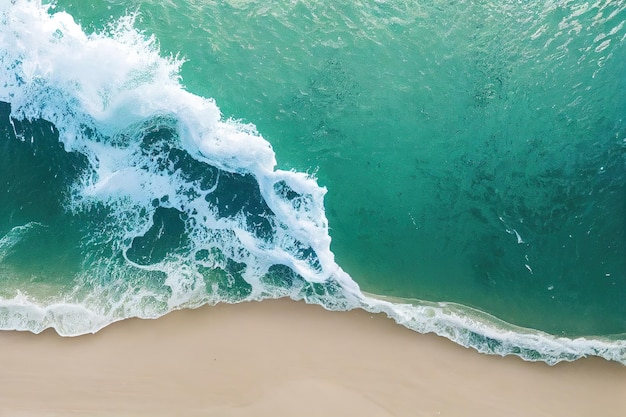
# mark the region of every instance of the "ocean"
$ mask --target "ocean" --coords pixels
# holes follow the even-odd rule
[[[594,355],[626,364],[626,1],[498,1],[382,0],[339,2],[316,0],[187,0],[181,1],[123,0],[64,1],[0,0],[0,329],[40,332],[49,327],[66,337],[95,332],[113,322],[132,317],[155,318],[177,309],[285,297],[321,305],[330,310],[362,309],[385,313],[401,325],[422,333],[433,332],[486,354],[511,355],[552,364]]]

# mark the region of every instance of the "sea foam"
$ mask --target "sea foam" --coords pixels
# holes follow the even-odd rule
[[[146,233],[152,225],[155,198],[161,200],[160,207],[173,208],[186,215],[190,242],[187,250],[193,253],[216,248],[228,258],[245,265],[243,275],[252,287],[251,298],[259,297],[264,291],[258,280],[275,264],[286,265],[308,282],[324,283],[330,279],[340,279],[345,290],[358,295],[358,286],[334,263],[323,205],[324,189],[305,173],[276,170],[275,156],[270,144],[259,135],[253,126],[223,119],[214,101],[188,93],[179,82],[180,58],[160,56],[156,40],[133,29],[134,14],[111,24],[103,33],[85,34],[67,13],[54,13],[37,2],[19,1],[12,5],[4,1],[1,38],[3,83],[0,89],[0,100],[11,103],[13,119],[42,120],[53,123],[66,150],[83,153],[91,163],[92,172],[76,185],[68,210],[86,210],[90,205],[105,204],[112,210],[115,226],[113,244],[126,254],[131,240]],[[173,162],[142,147],[141,138],[160,129],[170,131],[175,143],[155,145],[183,151],[197,161],[239,178],[253,176],[266,209],[260,216],[266,218],[271,237],[260,238],[255,235],[244,210],[222,217],[206,200],[222,180],[219,175],[213,189],[204,189],[175,168],[167,167]],[[139,265],[126,258],[133,267],[166,272],[166,284],[174,291],[168,300],[169,309],[179,308],[190,303],[189,288],[202,286],[195,271],[179,272],[189,269],[190,256],[177,255],[155,265]],[[224,267],[223,261],[204,260],[207,268]]]
[[[157,317],[175,309],[211,304],[287,296],[338,310],[358,308],[385,313],[402,325],[420,332],[433,332],[484,353],[517,355],[528,360],[541,360],[550,363],[593,355],[626,363],[626,341],[594,338],[567,339],[510,325],[480,312],[456,304],[384,299],[363,294],[356,282],[335,263],[323,201],[326,190],[306,173],[278,170],[272,146],[249,124],[223,118],[215,102],[186,91],[180,80],[181,57],[161,57],[157,39],[135,30],[133,13],[110,24],[104,31],[88,34],[68,15],[34,0],[0,0],[0,100],[10,103],[14,120],[47,120],[55,126],[66,152],[79,152],[87,157],[90,168],[74,186],[66,208],[70,213],[107,208],[101,231],[90,236],[86,247],[108,245],[108,251],[121,256],[109,258],[96,253],[87,260],[84,271],[74,278],[75,288],[68,293],[43,300],[20,291],[0,301],[0,328],[39,332],[50,326],[66,336],[96,331],[112,322],[130,317]],[[156,244],[165,239],[168,215],[181,225],[179,241],[166,251],[135,254],[142,238]]]

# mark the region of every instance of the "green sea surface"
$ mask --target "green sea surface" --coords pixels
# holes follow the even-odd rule
[[[454,302],[478,309],[513,324],[563,336],[626,334],[626,1],[350,1],[222,1],[58,0],[53,12],[68,11],[86,32],[100,31],[117,18],[136,12],[135,26],[158,40],[162,54],[183,57],[182,84],[195,95],[214,98],[224,116],[252,124],[273,147],[279,168],[313,173],[326,189],[325,204],[335,260],[366,292],[400,299]],[[85,255],[77,248],[59,254],[22,261],[33,269],[67,256],[66,271],[79,271]],[[84,239],[98,227],[78,219],[82,230],[60,226],[58,236],[70,235],[69,241]],[[49,204],[51,220],[63,209]],[[79,158],[65,163],[81,167]]]
[[[164,2],[111,0],[86,2],[58,1],[58,9],[68,10],[84,26],[98,29],[114,17],[137,10],[139,27],[158,38],[163,52],[184,56],[183,83],[193,93],[215,98],[225,116],[252,122],[275,149],[280,167],[314,172],[329,191],[325,200],[336,261],[368,292],[400,297],[456,302],[485,310],[509,322],[562,335],[626,333],[626,88],[625,5],[623,1],[594,2],[440,1],[367,1],[345,2],[309,1],[208,1]]]

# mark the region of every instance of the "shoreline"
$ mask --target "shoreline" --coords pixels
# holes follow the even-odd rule
[[[374,315],[361,310],[330,312],[318,306],[282,299],[202,307],[198,309],[175,311],[155,320],[130,319],[115,323],[92,335],[64,338],[49,329],[38,335],[24,332],[0,331],[0,414],[14,417],[83,416],[113,417],[172,416],[428,416],[626,416],[626,366],[594,357],[550,366],[541,362],[526,362],[515,356],[502,357],[480,354],[433,334],[422,335],[401,326],[381,314]]]

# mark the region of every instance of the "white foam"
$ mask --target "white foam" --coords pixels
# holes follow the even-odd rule
[[[18,1],[10,5],[5,1],[0,49],[6,51],[1,60],[5,83],[0,88],[0,99],[12,103],[12,117],[49,120],[58,128],[60,139],[68,150],[76,150],[88,156],[96,173],[78,184],[71,210],[79,210],[95,202],[104,202],[114,209],[119,226],[113,239],[124,243],[151,227],[152,199],[168,195],[167,206],[187,213],[195,219],[196,230],[189,231],[193,241],[191,251],[217,246],[234,261],[248,265],[243,274],[253,287],[253,294],[262,294],[259,279],[274,263],[285,264],[311,282],[326,282],[339,268],[334,262],[323,205],[325,190],[306,174],[275,170],[276,161],[271,146],[258,134],[253,126],[222,119],[218,108],[212,100],[196,96],[184,90],[179,82],[180,59],[161,57],[154,38],[144,36],[132,28],[133,16],[124,17],[105,33],[86,35],[67,13],[49,14],[46,7],[35,1]],[[254,174],[264,199],[275,215],[273,244],[269,245],[248,231],[242,216],[230,219],[219,218],[203,199],[209,191],[199,190],[191,197],[180,192],[181,188],[192,186],[177,175],[165,175],[138,147],[146,119],[163,117],[166,125],[176,131],[181,146],[194,158],[227,171]],[[303,197],[288,202],[275,193],[274,185],[282,181]],[[320,260],[317,269],[298,256],[298,249],[311,247]],[[130,138],[129,143],[122,144],[106,139],[121,136]],[[357,285],[348,277],[345,284],[357,291]],[[232,230],[232,234],[216,234],[214,230]],[[142,208],[148,213],[142,218],[135,214]],[[87,137],[86,130],[98,133],[97,137]],[[169,270],[167,265],[161,263],[154,268]],[[176,279],[168,279],[168,285],[174,288]]]
[[[225,258],[246,265],[241,275],[252,288],[245,300],[284,296],[320,303],[330,309],[364,308],[373,312],[384,312],[401,324],[420,332],[434,332],[487,353],[520,355],[526,359],[552,363],[592,354],[626,363],[626,342],[595,339],[567,339],[504,325],[450,304],[388,302],[362,294],[358,286],[334,261],[323,202],[326,191],[305,173],[276,170],[275,156],[270,144],[260,136],[253,126],[223,119],[214,101],[188,93],[179,82],[180,59],[160,56],[157,41],[134,30],[132,14],[116,22],[104,33],[87,34],[64,12],[52,13],[38,1],[0,0],[0,99],[12,104],[12,116],[19,119],[45,119],[54,123],[67,150],[79,151],[88,157],[94,171],[78,182],[68,209],[79,211],[94,204],[105,204],[110,210],[114,226],[91,238],[96,242],[109,242],[113,250],[124,253],[126,264],[89,265],[77,282],[92,290],[86,295],[79,290],[47,302],[21,294],[0,301],[0,328],[39,331],[51,326],[64,336],[92,332],[114,321],[133,316],[154,318],[174,309],[234,300],[214,283],[207,286],[197,267],[226,268]],[[244,214],[221,218],[204,198],[217,187],[205,191],[179,173],[168,173],[138,145],[150,120],[159,120],[159,124],[175,132],[179,146],[195,159],[232,173],[252,174],[258,183],[262,197],[275,216],[268,220],[272,228],[272,240],[260,239],[247,226]],[[139,265],[125,255],[134,237],[143,235],[152,225],[155,197],[164,207],[175,208],[187,215],[186,230],[189,240],[184,252],[175,252],[150,265]],[[286,265],[304,279],[289,288],[269,288],[260,281],[272,265]],[[224,255],[195,260],[195,253],[216,248]],[[289,200],[276,191],[283,183],[300,196]],[[148,286],[155,271],[165,275],[161,288]],[[309,247],[316,253],[317,263],[303,258],[298,252]],[[101,285],[93,286],[94,277],[106,277]],[[137,275],[137,282],[125,281]]]
[[[472,348],[482,353],[494,354],[502,356],[513,354],[530,361],[543,361],[552,365],[562,361],[571,361],[588,356],[596,356],[626,364],[626,341],[622,335],[618,340],[601,337],[579,337],[575,338],[559,337],[539,331],[512,325],[480,311],[453,303],[432,303],[413,299],[411,303],[401,302],[389,302],[376,297],[368,296],[362,300],[364,309],[373,312],[383,312],[400,324],[421,333],[434,333],[454,341],[463,346]]]

